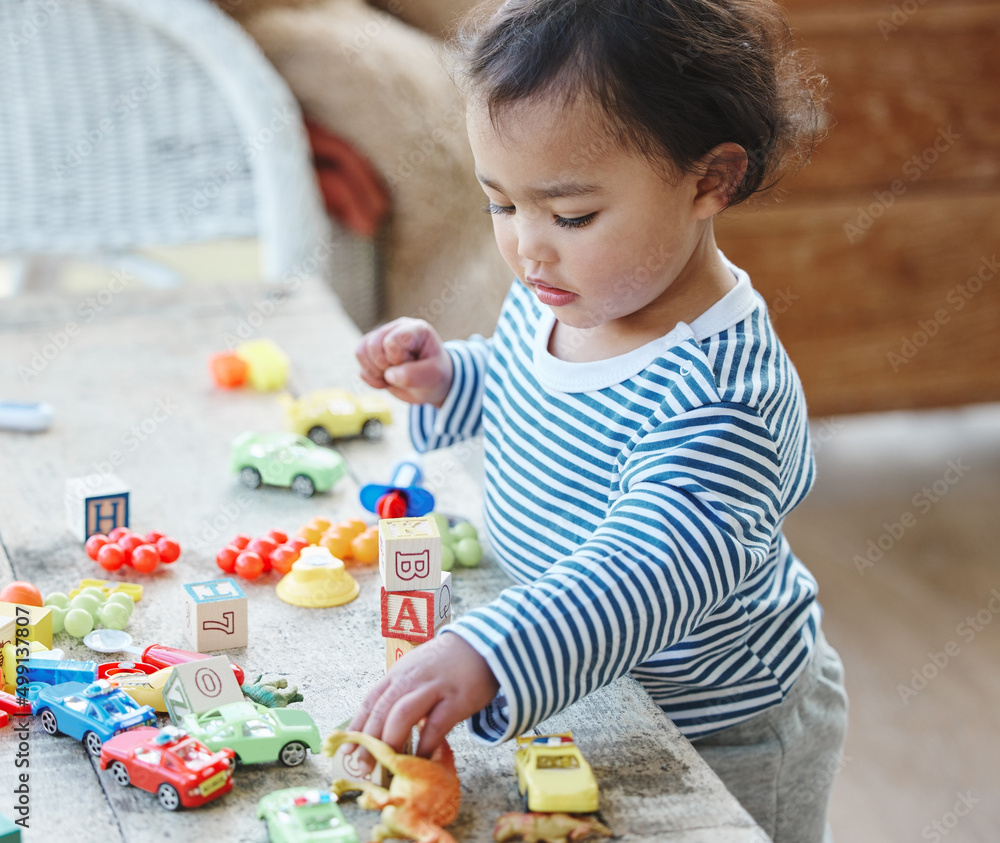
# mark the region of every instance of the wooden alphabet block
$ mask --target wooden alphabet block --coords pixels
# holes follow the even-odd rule
[[[244,696],[227,657],[218,656],[211,658],[182,663],[175,665],[164,687],[163,694],[164,702],[172,721],[180,726],[185,715],[202,713],[228,703],[242,701]]]
[[[28,640],[37,642],[48,649],[52,649],[52,606],[39,607],[5,602],[0,602],[0,619],[13,618],[18,627],[27,628],[27,633],[18,635],[18,641]]]
[[[414,518],[382,519],[379,523],[379,568],[385,590],[391,592],[413,590],[436,589],[441,585],[441,538],[435,520],[429,516]]]
[[[205,652],[246,646],[248,642],[247,600],[245,594],[232,578],[222,578],[201,582],[185,584],[185,630],[188,641],[196,652]]]
[[[121,480],[113,475],[94,475],[66,480],[65,501],[67,527],[82,543],[92,535],[100,533],[105,534],[117,527],[129,527],[129,489]]]
[[[400,658],[420,645],[418,643],[397,638],[385,638],[386,652],[386,668],[387,672]]]
[[[449,571],[442,574],[441,587],[433,589],[390,592],[383,588],[381,592],[381,630],[383,638],[395,638],[420,643],[427,641],[435,635],[442,625],[450,620],[451,594],[451,576]]]

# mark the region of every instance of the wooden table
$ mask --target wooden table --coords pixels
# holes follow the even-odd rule
[[[357,481],[385,481],[395,460],[409,451],[403,406],[380,444],[357,441],[342,443],[353,474],[328,493],[306,500],[276,487],[245,491],[228,469],[229,443],[241,431],[281,429],[281,411],[274,394],[215,389],[206,367],[209,354],[243,338],[272,337],[293,359],[291,387],[299,392],[332,385],[359,390],[352,350],[358,334],[326,287],[308,282],[288,296],[274,299],[262,286],[194,287],[156,292],[112,284],[97,293],[21,298],[0,304],[0,394],[9,400],[47,400],[55,407],[55,424],[45,434],[0,433],[0,584],[13,578],[33,581],[44,593],[70,590],[82,578],[104,575],[64,526],[64,480],[98,471],[110,464],[131,489],[131,524],[137,531],[162,530],[181,540],[181,560],[140,579],[146,591],[127,628],[137,642],[186,646],[181,630],[181,584],[219,576],[213,556],[238,531],[258,535],[273,527],[293,531],[317,514],[341,517],[358,514]],[[635,681],[626,677],[544,723],[544,730],[572,729],[598,774],[603,818],[623,841],[762,841],[766,837]],[[255,802],[273,789],[306,784],[325,787],[330,777],[329,759],[312,755],[302,767],[250,766],[238,769],[235,791],[199,810],[166,813],[150,793],[116,785],[72,738],[49,736],[31,722],[29,744],[30,829],[23,839],[41,841],[267,840],[266,826],[255,818]],[[304,692],[306,707],[325,735],[352,715],[366,690],[384,671],[384,645],[379,635],[378,570],[355,570],[362,592],[351,605],[311,611],[286,605],[274,595],[274,574],[248,584],[250,646],[228,653],[250,676],[286,677]],[[512,767],[513,746],[481,747],[460,727],[451,736],[463,789],[462,812],[451,830],[460,841],[487,841],[496,816],[520,808]],[[439,498],[439,509],[479,522],[478,445],[431,455],[425,462],[427,484]],[[478,569],[454,571],[455,615],[490,600],[508,581],[488,556]],[[17,737],[9,726],[0,731],[0,813],[13,817]],[[75,640],[63,634],[56,639],[69,658],[104,660]],[[345,813],[364,836],[377,817],[345,802]]]

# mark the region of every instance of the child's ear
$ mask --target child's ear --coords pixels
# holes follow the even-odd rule
[[[727,142],[714,147],[702,160],[702,174],[697,183],[695,202],[697,217],[704,219],[710,218],[728,206],[746,172],[748,164],[748,158],[745,148],[733,142]]]

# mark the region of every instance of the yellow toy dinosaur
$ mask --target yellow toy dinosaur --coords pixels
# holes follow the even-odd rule
[[[362,794],[358,801],[363,808],[382,811],[380,822],[371,831],[371,843],[378,843],[387,838],[415,839],[421,843],[457,843],[443,827],[456,820],[460,802],[460,784],[455,769],[453,752],[445,741],[430,760],[397,753],[386,744],[365,733],[337,731],[325,738],[323,749],[325,754],[331,757],[344,742],[358,744],[368,750],[383,767],[394,775],[388,790],[370,782],[339,779],[331,783],[331,789],[338,797],[345,792],[361,790]]]

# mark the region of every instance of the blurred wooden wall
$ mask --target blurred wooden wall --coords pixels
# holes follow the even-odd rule
[[[812,416],[1000,400],[1000,60],[1000,2],[949,2],[945,0],[893,0],[892,4],[857,0],[787,0],[786,7],[799,44],[813,52],[819,70],[828,78],[832,129],[807,167],[787,183],[783,202],[725,212],[718,221],[717,236],[724,253],[747,270],[768,302],[776,327],[801,375]]]

